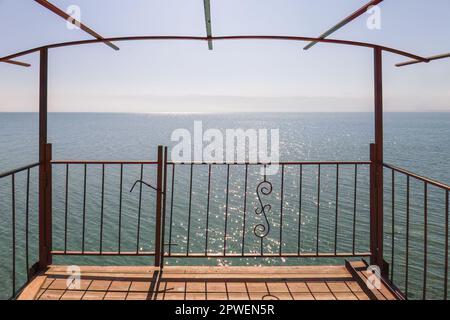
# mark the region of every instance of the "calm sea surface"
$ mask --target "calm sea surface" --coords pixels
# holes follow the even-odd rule
[[[207,208],[208,166],[194,166],[191,180],[191,166],[176,166],[173,193],[171,184],[172,172],[170,166],[167,203],[166,238],[173,253],[224,252],[228,253],[261,252],[261,243],[254,230],[257,224],[269,225],[270,230],[262,246],[264,253],[287,252],[332,252],[336,246],[338,252],[351,252],[355,228],[355,250],[361,252],[368,251],[368,225],[369,211],[367,166],[360,166],[356,177],[358,182],[356,210],[354,200],[354,166],[341,166],[339,176],[339,216],[336,220],[336,166],[321,167],[320,217],[317,216],[317,166],[302,167],[302,203],[299,202],[300,166],[284,167],[283,195],[281,191],[281,174],[268,178],[274,191],[262,201],[272,206],[265,223],[255,212],[259,205],[256,188],[263,178],[255,165],[248,168],[247,194],[245,198],[245,166],[230,166],[227,188],[227,166],[212,166],[210,201]],[[280,129],[280,156],[282,161],[333,160],[369,160],[369,145],[373,140],[373,115],[368,113],[162,114],[77,114],[55,113],[49,115],[49,140],[53,145],[53,159],[104,160],[155,160],[157,145],[175,146],[170,138],[174,129],[185,128],[192,132],[195,121],[202,120],[204,129]],[[98,251],[102,239],[102,251],[118,251],[120,217],[120,249],[124,251],[154,251],[154,190],[144,187],[139,202],[139,188],[130,193],[133,182],[140,178],[141,168],[135,165],[123,166],[122,204],[119,216],[120,166],[105,166],[104,195],[102,196],[102,167],[97,165],[88,166],[86,182],[87,198],[83,209],[84,166],[74,165],[69,168],[69,185],[67,212],[65,206],[66,192],[65,188],[66,166],[58,165],[53,168],[53,238],[55,250],[81,250],[83,243],[83,211],[85,226],[85,251]],[[385,161],[416,173],[450,184],[450,113],[385,113]],[[38,158],[38,114],[0,113],[0,173],[35,162]],[[429,209],[427,294],[431,297],[442,298],[445,228],[443,192],[429,187]],[[410,263],[408,289],[412,298],[420,297],[423,283],[423,184],[411,181]],[[0,298],[8,298],[12,289],[12,250],[11,177],[0,180]],[[405,177],[396,174],[394,248],[394,282],[405,289],[406,230]],[[16,175],[16,259],[17,289],[24,282],[26,268],[25,249],[26,173]],[[337,263],[328,259],[235,259],[188,259],[166,258],[166,264],[204,264],[217,265],[306,264]],[[37,170],[33,168],[30,173],[29,221],[30,230],[29,265],[36,261],[37,228]],[[101,257],[55,258],[55,262],[75,264],[151,264],[152,257]],[[392,262],[392,232],[391,171],[385,170],[385,208],[386,222],[385,250],[387,262]],[[148,165],[143,168],[143,179],[153,184],[155,180],[155,166]],[[316,243],[317,220],[321,237]],[[66,220],[68,228],[67,239],[64,233]],[[229,193],[228,204],[225,195],[228,187]],[[192,184],[192,198],[188,203]]]

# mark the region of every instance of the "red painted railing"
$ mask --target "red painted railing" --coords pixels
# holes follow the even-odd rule
[[[50,208],[51,224],[41,225],[49,220],[39,218],[40,258],[45,257],[50,261],[57,256],[89,256],[108,257],[152,256],[156,266],[163,266],[165,259],[201,258],[230,259],[261,258],[265,259],[371,257],[379,253],[373,251],[378,243],[382,243],[383,261],[389,280],[403,291],[406,298],[447,298],[448,284],[448,228],[449,186],[385,163],[384,208],[385,219],[382,239],[377,238],[372,223],[377,222],[378,211],[373,208],[375,163],[371,161],[280,162],[277,176],[261,174],[271,164],[253,163],[179,163],[167,161],[167,149],[159,147],[158,161],[53,161],[50,151],[40,169],[48,181],[39,187],[52,190],[51,198],[46,195],[45,207]],[[38,268],[29,258],[30,235],[29,224],[30,174],[40,163],[36,163],[0,175],[0,182],[8,181],[10,187],[1,189],[3,194],[10,193],[11,237],[11,296],[15,296],[23,283],[17,283],[17,275],[23,272],[17,268],[17,216],[24,214],[24,239],[18,242],[25,247],[25,272],[29,281]],[[416,267],[413,260],[417,260],[417,245],[420,245],[422,286],[411,286],[411,271]],[[17,211],[16,204],[18,193],[26,199],[23,213]],[[440,235],[442,239],[442,248],[429,245],[429,240]],[[438,214],[443,224],[437,227],[431,209],[438,205]],[[25,190],[18,190],[15,180],[21,174],[25,180]],[[411,190],[413,182],[422,184],[422,196]],[[99,213],[98,221],[91,223],[88,218],[94,211]],[[364,242],[357,235],[359,230],[370,236]],[[431,188],[441,192],[441,197],[429,196]],[[77,209],[73,209],[72,196],[82,205]],[[422,201],[421,214],[414,203],[418,198]],[[89,185],[97,178],[98,187],[94,192]],[[442,276],[436,277],[436,267],[442,269]],[[417,237],[417,227],[422,228],[422,236]],[[73,222],[73,217],[81,217],[81,223]],[[9,209],[4,207],[1,214],[8,214]],[[50,237],[56,243],[45,243]],[[91,242],[93,238],[98,239],[98,243]]]

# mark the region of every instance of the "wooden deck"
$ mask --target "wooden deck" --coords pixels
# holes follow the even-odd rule
[[[353,262],[343,266],[258,267],[165,267],[162,272],[158,268],[148,267],[81,267],[81,278],[78,288],[70,288],[71,281],[68,277],[66,266],[52,266],[44,273],[37,276],[19,295],[18,300],[274,300],[365,300],[374,299],[389,300],[396,299],[395,294],[384,284],[380,290],[370,291],[365,284],[365,266],[363,262]]]

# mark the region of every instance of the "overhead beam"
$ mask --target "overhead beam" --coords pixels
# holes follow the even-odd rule
[[[78,27],[82,30],[99,40],[104,40],[104,38],[96,32],[76,19],[65,12],[48,1],[46,0],[35,0],[35,1],[47,9],[51,11],[65,20],[73,24]],[[108,41],[104,41],[104,43],[110,47],[115,50],[120,50],[117,46],[112,43]]]
[[[442,59],[446,58],[450,58],[450,53],[445,53],[447,54],[442,54],[428,57],[426,58],[430,61]],[[396,64],[395,66],[398,67],[406,66],[424,62],[425,61],[415,60],[410,60],[412,61],[408,61],[401,63]]]
[[[2,62],[15,65],[26,67],[30,67],[32,65],[30,64],[18,61],[12,60],[7,60],[5,61],[0,61]]]
[[[345,45],[375,49],[376,48],[380,48],[381,50],[395,54],[404,56],[410,59],[428,62],[427,58],[419,56],[418,55],[393,48],[370,43],[336,39],[323,39],[301,36],[260,35],[246,35],[224,36],[214,36],[211,38],[195,36],[134,36],[122,37],[106,38],[102,40],[94,39],[50,44],[43,46],[37,47],[2,57],[0,57],[0,61],[10,60],[36,52],[37,52],[44,48],[50,49],[74,46],[86,45],[108,41],[116,42],[123,41],[178,41],[182,40],[199,41],[203,41],[207,42],[208,40],[221,41],[250,40],[268,40],[291,41],[305,41],[309,42],[314,41],[322,42],[330,44]]]
[[[372,0],[372,1],[362,7],[332,27],[319,36],[320,39],[324,39],[341,28],[357,18],[358,17],[365,13],[372,6],[377,5],[383,1],[384,0]],[[318,43],[318,41],[314,41],[305,46],[303,50],[307,50],[314,46],[314,45]]]
[[[206,30],[208,41],[208,46],[209,50],[213,50],[213,44],[211,38],[212,38],[212,34],[211,15],[211,9],[210,0],[204,0],[204,6],[205,18]]]

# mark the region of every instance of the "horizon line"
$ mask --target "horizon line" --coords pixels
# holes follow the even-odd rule
[[[227,111],[199,112],[194,111],[190,112],[179,112],[175,111],[171,112],[133,112],[111,111],[91,111],[93,112],[85,111],[48,111],[48,113],[57,114],[72,114],[76,113],[83,114],[149,114],[172,115],[195,114],[235,114],[239,113],[244,114],[256,114],[281,113],[285,114],[294,113],[374,113],[374,111]],[[383,113],[450,113],[450,110],[431,110],[425,111],[409,110],[404,111],[383,111]],[[39,114],[39,111],[0,111],[0,114],[4,113],[27,114]]]

